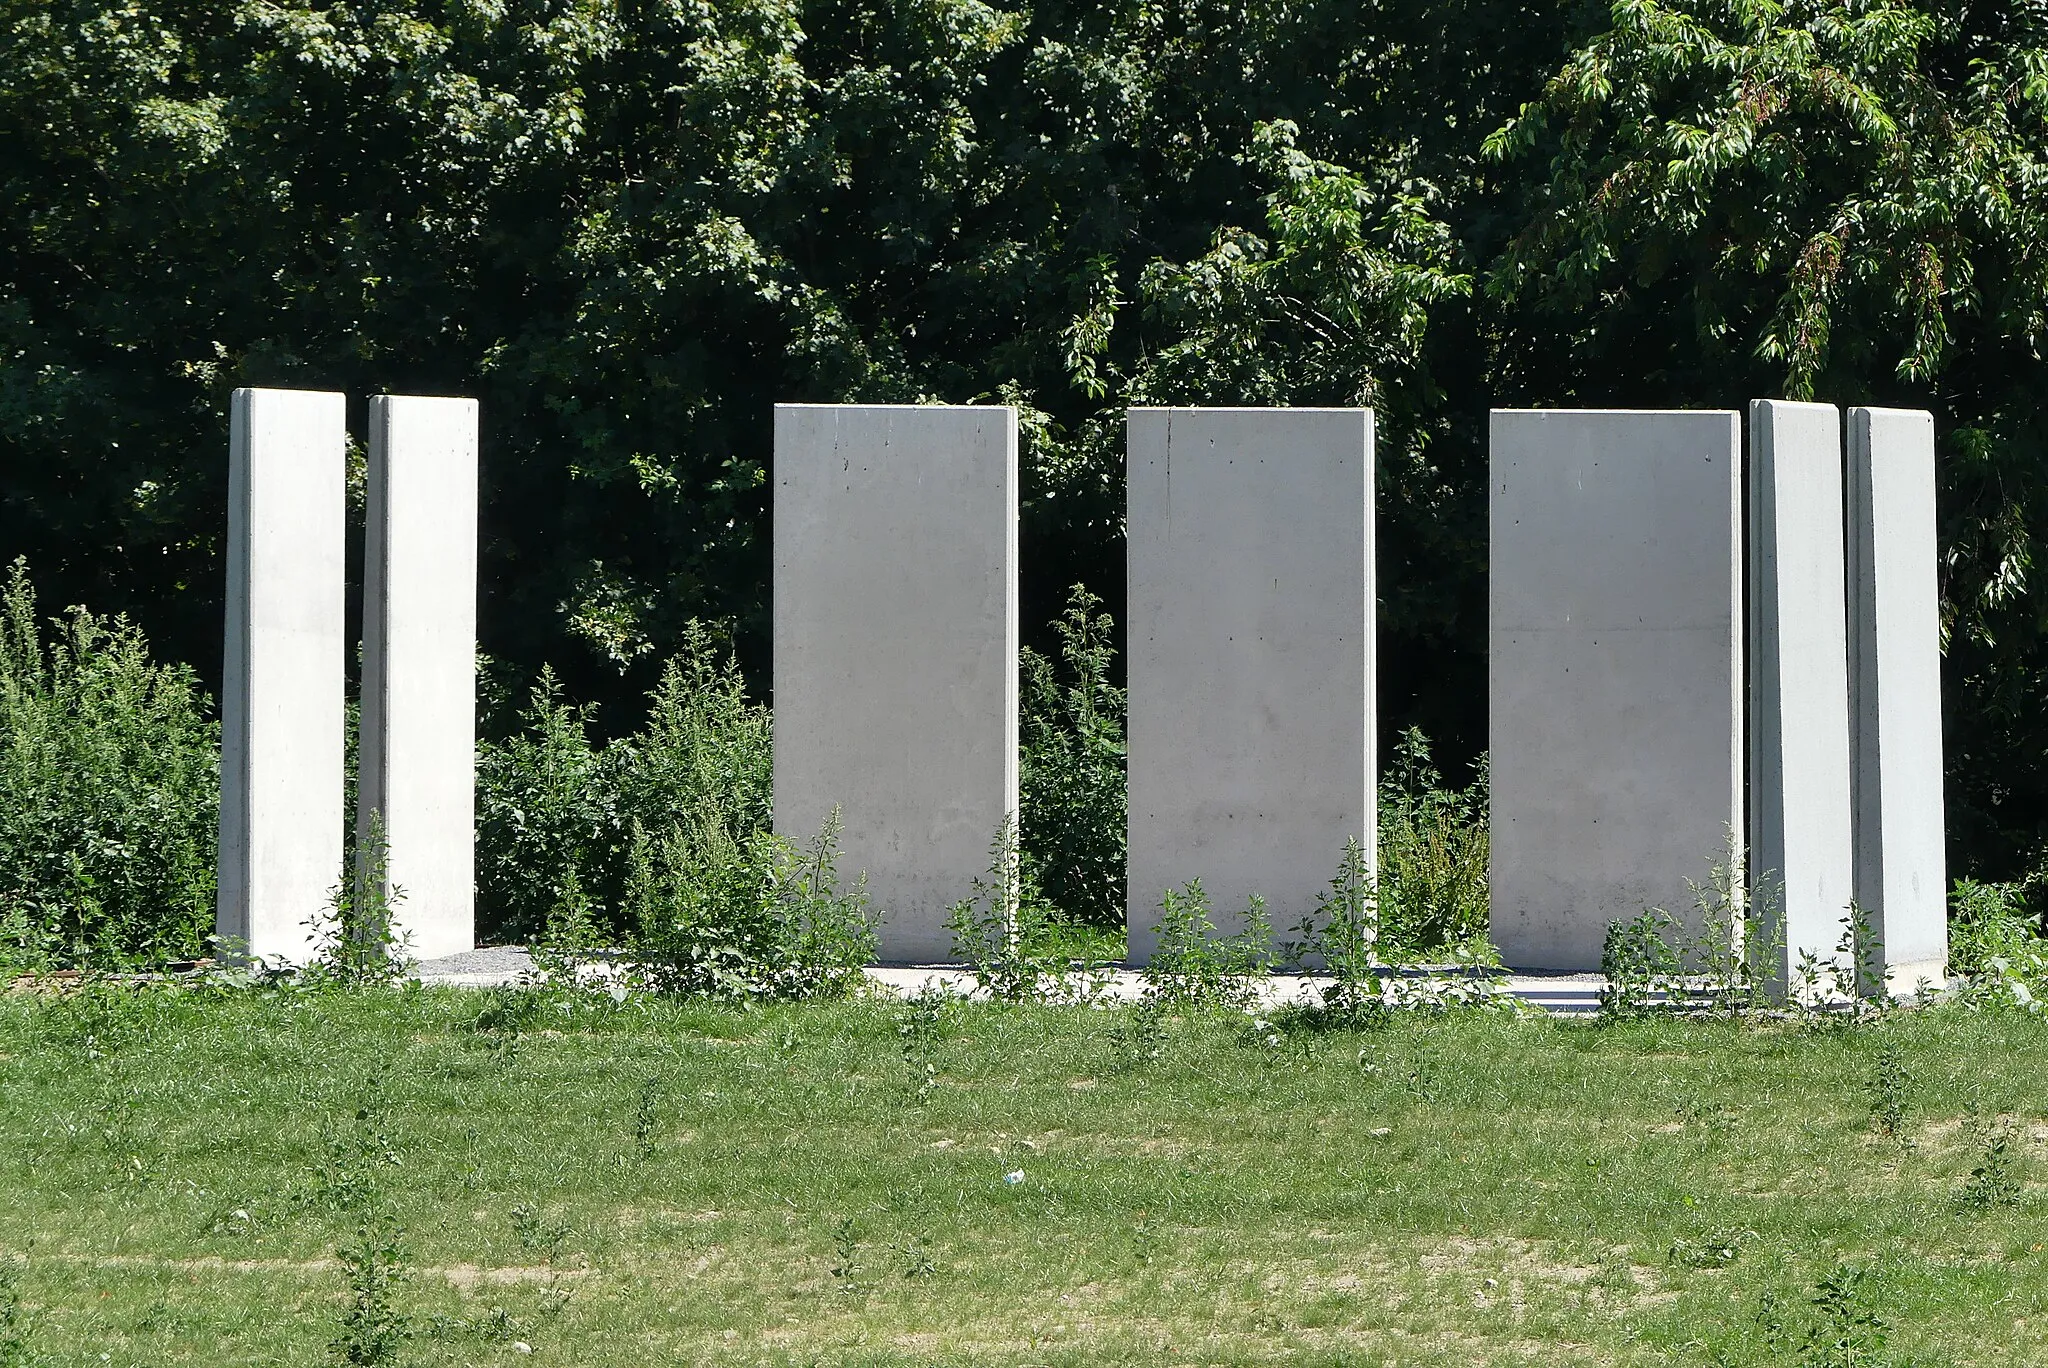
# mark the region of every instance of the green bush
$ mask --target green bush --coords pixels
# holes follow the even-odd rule
[[[1125,919],[1126,809],[1125,691],[1111,684],[1113,619],[1099,610],[1102,601],[1078,583],[1071,589],[1068,607],[1053,625],[1060,638],[1061,672],[1050,660],[1027,648],[1022,654],[1020,825],[1025,875],[1047,902],[1078,923],[1121,928]]]
[[[636,849],[649,837],[672,849],[677,869],[700,868],[706,881],[723,878],[721,861],[769,825],[772,773],[768,710],[748,701],[738,665],[701,624],[691,624],[651,694],[644,728],[607,746],[592,742],[589,711],[564,700],[552,672],[544,670],[510,736],[478,748],[478,921],[486,939],[530,942],[544,933],[553,914],[573,901],[587,899],[602,928],[623,937],[639,925],[627,902]]]
[[[123,617],[103,618],[75,606],[45,638],[25,563],[16,560],[0,593],[0,962],[116,966],[200,955],[213,928],[219,791],[219,731],[193,671],[185,665],[154,663],[141,631]]]
[[[1949,974],[1959,982],[1962,1000],[1973,1005],[2039,1010],[2048,1003],[2048,945],[2025,910],[2022,884],[1986,884],[1964,877],[1954,882],[1950,896],[1949,935]]]
[[[760,829],[738,840],[715,820],[707,822],[700,807],[695,820],[673,822],[666,831],[651,837],[636,824],[629,862],[626,910],[637,930],[629,951],[658,990],[736,1000],[844,997],[858,985],[876,952],[875,922],[868,910],[864,875],[843,890],[837,873],[839,814],[835,808],[807,849]]]
[[[1489,936],[1488,871],[1489,850],[1487,770],[1482,756],[1470,786],[1450,789],[1432,759],[1429,741],[1418,728],[1403,733],[1381,778],[1378,797],[1379,954],[1391,959],[1412,958],[1432,952],[1483,945]]]

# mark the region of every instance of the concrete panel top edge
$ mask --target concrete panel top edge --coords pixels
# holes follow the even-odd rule
[[[1302,413],[1335,414],[1371,414],[1376,411],[1369,407],[1357,406],[1132,406],[1126,409],[1127,415],[1189,413],[1209,414],[1214,413]]]
[[[893,404],[778,403],[773,406],[776,410],[832,410],[874,412],[928,413],[937,411],[954,412],[1016,413],[1016,407],[1009,405]]]
[[[236,387],[232,392],[233,398],[271,394],[316,397],[328,399],[346,400],[345,392],[338,391],[285,388],[264,386]]]
[[[1833,412],[1839,412],[1837,406],[1831,403],[1812,401],[1800,401],[1763,398],[1750,400],[1751,411],[1766,406],[1774,410],[1807,410]]]
[[[1488,413],[1493,416],[1543,416],[1570,417],[1590,415],[1613,416],[1628,416],[1741,418],[1741,411],[1733,409],[1631,409],[1609,408],[1491,408]]]
[[[419,401],[433,403],[454,403],[475,406],[480,402],[476,397],[453,395],[425,395],[380,393],[371,396],[372,402],[381,401]]]
[[[1866,414],[1874,416],[1892,418],[1920,418],[1932,422],[1933,414],[1928,410],[1856,405],[1849,408],[1848,412],[1852,414]]]

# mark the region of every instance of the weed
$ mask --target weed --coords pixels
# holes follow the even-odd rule
[[[1859,1019],[1881,1014],[1892,1006],[1882,940],[1868,911],[1852,900],[1843,921],[1843,932],[1836,948],[1833,976],[1836,997],[1851,1002],[1854,1016]]]
[[[635,1107],[632,1130],[636,1152],[642,1160],[654,1158],[656,1151],[655,1138],[659,1122],[659,1107],[662,1091],[662,1080],[657,1076],[650,1075],[641,1083]]]
[[[28,1368],[37,1360],[29,1346],[29,1323],[21,1302],[20,1285],[25,1269],[25,1261],[13,1258],[0,1259],[0,1368]]]
[[[394,913],[405,892],[388,879],[388,848],[381,814],[373,816],[370,830],[339,882],[331,893],[327,915],[308,920],[314,950],[304,973],[309,982],[351,987],[390,982],[402,974],[410,961],[408,937],[397,929]]]
[[[1669,1262],[1680,1266],[1697,1269],[1727,1268],[1737,1260],[1745,1245],[1757,1239],[1757,1231],[1745,1230],[1704,1231],[1690,1237],[1682,1236],[1673,1241],[1669,1254]]]
[[[1166,1002],[1149,992],[1136,1003],[1118,1010],[1109,1031],[1116,1067],[1120,1072],[1128,1072],[1160,1059],[1164,1045]]]
[[[1602,1020],[1620,1021],[1644,1016],[1669,1001],[1679,980],[1681,963],[1674,945],[1677,925],[1667,912],[1652,907],[1631,921],[1610,922],[1603,944],[1600,967],[1604,980],[1599,995],[1599,1009]]]
[[[538,1208],[530,1204],[518,1204],[511,1209],[509,1216],[515,1235],[523,1249],[551,1261],[559,1256],[573,1229],[565,1223],[551,1220]]]
[[[383,1173],[401,1164],[399,1149],[385,1126],[386,1103],[381,1073],[370,1074],[347,1129],[327,1137],[325,1159],[315,1177],[315,1195],[322,1204],[334,1210],[359,1210],[376,1204],[383,1196]]]
[[[544,992],[522,985],[496,985],[481,991],[481,1008],[466,1024],[466,1029],[477,1038],[485,1050],[500,1062],[508,1064],[517,1057],[523,1033],[533,1024],[548,1000]]]
[[[865,873],[843,890],[836,873],[842,818],[834,807],[807,848],[762,830],[739,841],[702,814],[652,837],[635,822],[626,903],[638,927],[632,950],[657,990],[737,1001],[845,997],[864,981],[863,969],[876,952],[875,921],[868,908]]]
[[[1241,931],[1230,937],[1219,937],[1211,918],[1208,898],[1198,878],[1179,890],[1168,890],[1163,898],[1155,948],[1143,971],[1147,997],[1172,1006],[1240,1007],[1251,1003],[1272,963],[1272,930],[1261,898],[1250,898]]]
[[[960,997],[941,986],[928,985],[907,1000],[895,1023],[904,1062],[917,1080],[915,1096],[919,1104],[928,1099],[938,1082],[937,1066],[933,1056],[947,1024],[956,1012]]]
[[[400,1231],[386,1219],[361,1226],[355,1242],[336,1251],[349,1287],[349,1305],[341,1320],[342,1334],[329,1345],[339,1362],[349,1365],[387,1365],[396,1362],[402,1346],[412,1333],[407,1316],[394,1305],[394,1293],[407,1282]]]
[[[2013,1148],[2013,1129],[2008,1123],[1986,1128],[1983,1137],[1986,1144],[1981,1160],[1972,1170],[1957,1198],[1959,1205],[1963,1210],[1980,1213],[1999,1207],[2018,1205],[2023,1189]]]
[[[1870,1083],[1872,1121],[1880,1134],[1889,1137],[1902,1136],[1908,1110],[1908,1095],[1912,1084],[1902,1054],[1894,1041],[1886,1040],[1881,1044]]]
[[[1015,818],[1006,814],[991,843],[989,870],[972,881],[970,896],[954,904],[946,918],[955,956],[965,962],[979,987],[994,1001],[1014,1003],[1040,998],[1057,979],[1064,964],[1042,951],[1049,922],[1043,902],[1027,893],[1022,875]]]
[[[600,945],[592,903],[584,890],[578,872],[572,867],[563,876],[560,900],[549,910],[543,934],[529,947],[536,986],[559,992],[580,993],[586,988],[584,972]]]
[[[1359,840],[1347,839],[1337,874],[1319,898],[1317,907],[1298,927],[1292,956],[1299,962],[1322,969],[1331,979],[1322,996],[1323,1006],[1332,1013],[1351,1020],[1382,1012],[1382,961],[1379,954],[1380,916],[1374,877]]]
[[[864,1267],[857,1261],[861,1245],[857,1237],[855,1217],[848,1215],[837,1223],[833,1231],[834,1261],[830,1268],[830,1273],[840,1291],[851,1294],[865,1290],[859,1280]]]
[[[1812,1302],[1820,1314],[1820,1323],[1808,1334],[1800,1362],[1803,1368],[1876,1368],[1883,1363],[1889,1328],[1868,1303],[1869,1268],[1840,1263],[1819,1285]]]
[[[937,1266],[929,1242],[923,1235],[917,1235],[896,1248],[902,1261],[904,1279],[919,1280],[935,1277]]]
[[[664,885],[655,891],[657,919],[678,907],[718,906],[731,899],[732,852],[749,850],[769,827],[772,767],[768,711],[750,702],[736,660],[711,628],[692,620],[649,697],[645,726],[603,747],[590,739],[592,711],[565,701],[553,673],[544,669],[508,736],[479,745],[477,784],[478,913],[485,934],[529,943],[544,934],[550,915],[567,902],[572,886],[588,899],[592,923],[599,934],[631,935],[639,925],[630,891],[649,850],[636,848],[636,829],[663,859]],[[743,911],[758,903],[763,880],[747,880],[736,904]],[[757,873],[773,862],[761,851],[750,865]]]
[[[2023,886],[2016,884],[1986,884],[1959,878],[1950,894],[1949,972],[1960,981],[1958,1000],[1975,1009],[2038,1011],[2048,1002],[2048,941],[2044,941],[2023,908]]]
[[[1406,959],[1447,947],[1484,943],[1488,932],[1488,773],[1484,755],[1476,762],[1473,782],[1463,790],[1449,788],[1432,760],[1430,742],[1420,730],[1412,727],[1400,737],[1384,771],[1378,794],[1379,951],[1392,959]]]
[[[1102,601],[1078,583],[1070,590],[1067,608],[1052,626],[1059,637],[1064,683],[1053,663],[1027,648],[1021,655],[1020,842],[1025,875],[1051,905],[1078,922],[1120,926],[1124,918],[1126,803],[1125,691],[1111,684],[1113,620],[1099,611]]]

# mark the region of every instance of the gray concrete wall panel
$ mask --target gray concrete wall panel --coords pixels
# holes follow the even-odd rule
[[[1597,969],[1607,925],[1659,906],[1696,926],[1687,879],[1704,881],[1743,827],[1741,416],[1733,412],[1502,411],[1492,413],[1490,442],[1489,715],[1491,758],[1491,909],[1493,937],[1510,966],[1565,970]]]
[[[1347,837],[1375,849],[1373,414],[1363,409],[1135,409],[1128,414],[1129,954],[1139,963],[1151,956],[1162,894],[1200,876],[1224,931],[1236,930],[1249,895],[1262,895],[1277,931],[1286,933],[1311,911],[1337,869]]]
[[[1855,817],[1855,895],[1883,943],[1893,990],[1910,992],[1921,978],[1940,984],[1947,959],[1942,742],[1933,419],[1924,411],[1854,408],[1849,411],[1848,522]]]
[[[222,759],[217,931],[255,957],[304,963],[313,945],[309,924],[320,918],[341,875],[343,821],[345,517],[345,406],[339,393],[244,388],[231,399],[225,644],[222,698]]]
[[[357,822],[358,850],[366,855],[374,824],[380,819],[385,845],[384,891],[399,890],[392,923],[415,957],[433,958],[474,948],[474,803],[478,468],[478,405],[473,399],[382,395],[371,399],[367,491],[362,710]]]
[[[1014,409],[1002,407],[778,405],[775,412],[773,636],[775,822],[780,834],[808,842],[836,804],[844,818],[842,881],[866,872],[872,906],[881,912],[880,953],[886,961],[935,962],[952,958],[946,911],[989,866],[989,846],[1005,816],[1016,812],[1018,783],[1017,429]]]
[[[1777,959],[1759,966],[1785,983],[1806,954],[1823,966],[1834,962],[1852,897],[1852,856],[1848,669],[1847,665],[1841,419],[1833,405],[1760,400],[1750,405],[1748,501],[1749,589],[1749,882],[1763,948]]]

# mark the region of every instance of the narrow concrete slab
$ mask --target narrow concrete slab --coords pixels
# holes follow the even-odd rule
[[[415,956],[440,958],[474,946],[474,793],[476,620],[478,533],[478,407],[475,399],[381,395],[371,399],[367,487],[363,673],[357,824],[360,878],[367,875],[372,832],[380,829],[384,843],[383,894],[399,890],[392,925]]]
[[[1489,681],[1492,936],[1506,962],[1520,969],[1597,970],[1607,926],[1656,906],[1699,931],[1689,880],[1705,882],[1743,828],[1741,415],[1724,411],[1497,411],[1492,414],[1490,456]]]
[[[1849,412],[1848,476],[1849,630],[1854,733],[1855,897],[1879,935],[1893,992],[1909,993],[1920,980],[1942,983],[1947,959],[1945,837],[1933,418],[1925,411],[1853,407]]]
[[[989,845],[1018,802],[1017,426],[1009,407],[778,405],[775,412],[774,597],[774,803],[777,832],[807,842],[836,805],[843,819],[841,875],[846,882],[866,872],[884,960],[943,961],[953,953],[946,914],[990,864]]]
[[[1787,985],[1804,958],[1826,971],[1848,926],[1852,879],[1849,695],[1846,634],[1841,418],[1833,405],[1762,400],[1750,404],[1748,501],[1749,829],[1748,883],[1771,976]]]
[[[1277,933],[1285,935],[1313,911],[1341,861],[1347,837],[1374,853],[1376,843],[1374,665],[1373,413],[1363,409],[1134,409],[1128,414],[1129,948],[1134,963],[1150,958],[1164,892],[1201,877],[1221,931],[1236,932],[1249,897],[1262,896]]]
[[[231,396],[225,645],[222,699],[222,758],[217,933],[252,957],[304,964],[313,949],[314,929],[342,875],[343,833],[345,514],[345,400],[339,393],[243,388]]]

